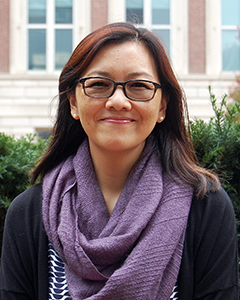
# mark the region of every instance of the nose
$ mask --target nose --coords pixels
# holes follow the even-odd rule
[[[107,109],[111,109],[112,108],[118,111],[123,110],[131,110],[132,106],[132,105],[128,98],[127,99],[124,93],[123,87],[119,86],[117,86],[112,96],[108,98],[105,105]]]

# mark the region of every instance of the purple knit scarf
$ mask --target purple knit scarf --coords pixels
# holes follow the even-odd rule
[[[153,150],[150,142],[146,145],[141,158],[135,166],[128,179],[111,216],[110,217],[101,191],[95,176],[87,140],[82,143],[75,156],[69,158],[45,176],[43,183],[43,219],[46,231],[49,239],[64,262],[69,291],[73,299],[109,300],[156,299],[169,300],[173,288],[176,282],[180,265],[187,222],[192,199],[193,189],[189,186],[179,184],[163,171],[157,153]]]

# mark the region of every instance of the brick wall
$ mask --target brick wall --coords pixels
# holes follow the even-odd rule
[[[205,58],[205,0],[189,0],[189,73],[196,73],[200,74],[205,73],[205,67],[206,63]]]
[[[1,0],[0,15],[0,43],[1,47],[0,56],[0,73],[8,73],[9,71],[9,0]]]
[[[92,3],[91,12],[91,29],[94,30],[108,23],[108,0],[92,0],[91,5]]]

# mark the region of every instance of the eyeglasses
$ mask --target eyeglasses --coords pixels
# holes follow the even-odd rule
[[[110,78],[100,77],[87,77],[83,78],[77,79],[77,83],[81,83],[84,91],[85,95],[94,98],[107,98],[111,97],[114,93],[118,85],[122,85],[125,96],[129,99],[136,101],[147,101],[153,99],[157,89],[162,88],[161,84],[147,80],[135,80],[135,79],[124,82],[116,82]]]

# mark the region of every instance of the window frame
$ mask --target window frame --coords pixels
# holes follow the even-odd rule
[[[239,64],[239,68],[236,70],[223,70],[223,32],[226,31],[235,31],[239,32],[237,33],[239,36],[240,32],[240,24],[236,25],[223,25],[222,22],[222,0],[219,0],[220,12],[220,41],[221,41],[220,45],[221,53],[220,52],[221,60],[221,72],[224,73],[231,73],[240,71],[240,62]],[[238,11],[239,17],[239,21],[240,19],[240,2],[239,4],[239,13]],[[240,37],[239,39],[239,44],[238,48],[240,52]]]
[[[28,70],[28,31],[27,27],[28,23],[28,4],[27,0],[10,0],[10,28],[11,26],[10,35],[11,42],[10,59],[10,74],[15,75],[21,74],[21,77],[26,75],[26,78],[30,77],[33,78],[42,78],[43,75],[46,78],[57,78],[62,70],[55,70],[51,71],[45,70]],[[83,0],[73,0],[73,4],[74,8],[73,13],[73,24],[74,28],[73,35],[73,48],[75,48],[81,39],[82,40],[91,30],[91,2]]]
[[[170,45],[170,55],[169,55],[171,62],[174,67],[174,71],[180,76],[184,76],[188,74],[188,0],[171,0],[170,18],[171,22]],[[122,22],[126,21],[126,4],[125,0],[108,0],[108,9],[109,13],[108,17],[110,23],[115,22]],[[144,27],[150,29],[147,23]]]
[[[26,1],[26,59],[26,65],[25,67],[28,73],[58,73],[62,70],[55,68],[55,40],[56,42],[55,35],[56,29],[68,29],[72,30],[72,51],[74,47],[75,25],[75,19],[76,17],[74,13],[75,9],[76,0],[72,0],[72,23],[55,23],[55,0],[46,0],[46,23],[41,23],[37,24],[28,22],[29,16],[28,1]],[[38,69],[33,70],[29,69],[29,29],[42,29],[46,30],[46,67],[44,70]]]
[[[170,7],[169,24],[153,24],[152,21],[152,0],[143,0],[143,23],[141,24],[137,24],[138,27],[142,27],[146,28],[151,31],[156,30],[169,30],[169,48],[167,47],[168,45],[165,45],[169,52],[170,57],[172,53],[172,46],[171,48],[172,42],[172,31],[173,25],[172,27],[173,13],[173,1],[171,0],[169,0]],[[126,12],[126,1],[128,0],[125,0],[125,20],[127,19]]]

